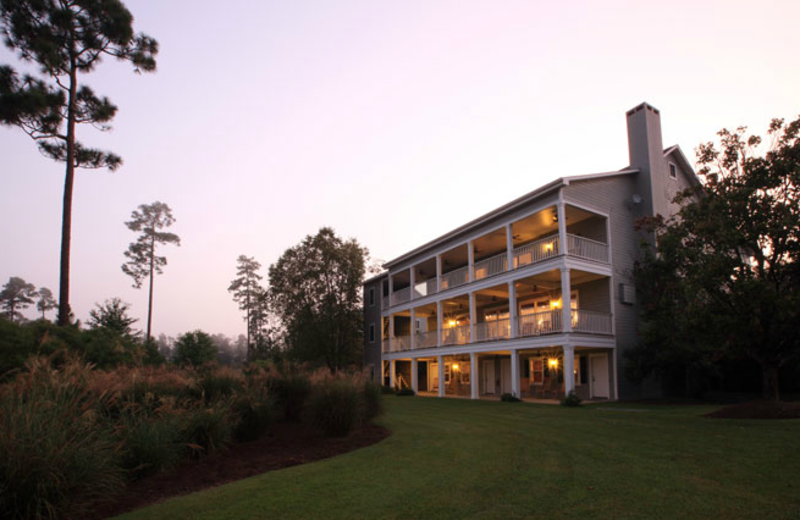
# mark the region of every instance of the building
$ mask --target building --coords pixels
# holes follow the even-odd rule
[[[652,239],[635,230],[634,222],[645,215],[670,215],[678,209],[670,202],[678,191],[700,182],[678,145],[663,149],[659,111],[645,102],[627,113],[630,165],[618,171],[560,178],[385,264],[386,272],[364,282],[365,364],[388,385],[412,387],[421,394],[478,398],[508,393],[520,397],[555,399],[573,390],[583,399],[645,398],[661,395],[657,382],[636,385],[624,379],[624,350],[636,344],[638,315],[632,274],[642,239]]]

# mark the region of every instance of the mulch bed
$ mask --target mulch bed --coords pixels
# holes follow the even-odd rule
[[[714,418],[743,419],[796,419],[800,418],[800,403],[777,401],[769,401],[757,400],[724,407],[719,410],[705,415],[705,417]]]
[[[169,470],[130,484],[115,502],[95,509],[94,514],[86,520],[98,520],[114,516],[176,496],[183,495],[274,470],[324,459],[374,444],[391,435],[391,431],[376,425],[368,424],[352,432],[349,436],[342,438],[325,438],[314,429],[302,423],[282,423],[275,426],[270,434],[257,441],[232,445],[227,450],[196,461],[187,461]]]

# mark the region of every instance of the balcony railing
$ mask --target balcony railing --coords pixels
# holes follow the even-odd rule
[[[393,351],[406,351],[411,349],[411,335],[405,335],[403,336],[395,336],[392,342]]]
[[[553,235],[516,248],[513,250],[514,266],[516,268],[542,261],[558,255],[560,248],[559,235]]]
[[[390,343],[388,339],[384,339],[382,342],[382,349],[383,353],[389,353],[390,351]]]
[[[518,332],[520,337],[535,336],[560,332],[562,331],[562,312],[560,308],[555,310],[525,315],[518,317]]]
[[[572,330],[576,332],[581,332],[597,334],[612,334],[612,316],[607,313],[573,309],[571,312]]]
[[[479,323],[475,325],[475,342],[492,341],[507,339],[510,337],[510,319],[502,319]]]
[[[394,292],[393,292],[391,296],[391,301],[392,305],[397,305],[406,302],[410,300],[410,294],[411,288],[407,287]]]
[[[561,248],[559,235],[553,235],[518,247],[513,250],[514,269],[544,261],[560,254]],[[569,255],[605,263],[609,262],[609,244],[567,233],[567,251]],[[476,281],[506,272],[508,268],[508,260],[505,252],[474,263],[474,277]],[[444,290],[460,286],[469,282],[469,266],[465,266],[441,275],[440,289]],[[391,297],[383,297],[383,308],[401,304],[411,300],[411,287],[407,287],[391,293]],[[437,281],[435,277],[414,285],[414,298],[419,298],[437,293]]]
[[[609,262],[609,251],[608,244],[576,235],[567,234],[568,250],[567,254],[601,262]]]
[[[470,342],[470,329],[469,325],[461,326],[442,330],[442,345],[455,345],[466,344]]]
[[[414,290],[414,298],[420,298],[429,295],[431,295],[437,292],[436,285],[436,277],[431,279],[417,283]]]
[[[438,330],[432,330],[434,331],[417,332],[415,338],[415,349],[433,348],[438,345]]]
[[[474,276],[475,280],[480,280],[506,271],[508,262],[506,253],[502,253],[480,261],[474,264]]]
[[[442,275],[441,284],[441,290],[449,289],[455,287],[465,284],[469,281],[469,269],[468,265],[452,271]]]

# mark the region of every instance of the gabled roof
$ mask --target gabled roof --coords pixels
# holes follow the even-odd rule
[[[691,183],[697,186],[701,186],[702,184],[692,166],[682,151],[679,145],[674,145],[664,150],[663,154],[665,158],[671,156],[674,158],[684,172],[686,172]]]

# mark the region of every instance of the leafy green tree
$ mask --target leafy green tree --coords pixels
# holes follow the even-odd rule
[[[324,227],[314,236],[308,236],[298,245],[287,250],[269,270],[271,302],[285,329],[287,345],[294,356],[300,359],[324,363],[333,372],[357,361],[362,339],[361,293],[360,289],[365,271],[365,262],[368,252],[353,239],[345,241],[337,237],[333,229]]]
[[[95,308],[90,311],[89,327],[93,329],[104,329],[115,335],[131,339],[136,339],[137,333],[131,326],[139,320],[129,315],[130,305],[117,297],[106,300],[102,305],[96,303]]]
[[[36,304],[37,309],[42,313],[42,320],[46,319],[46,312],[57,308],[57,303],[53,296],[52,292],[49,288],[43,287],[38,290],[38,294],[39,298]]]
[[[7,47],[17,52],[22,61],[39,64],[42,79],[25,74],[22,78],[9,66],[0,66],[0,123],[19,127],[34,139],[45,156],[66,164],[63,204],[58,324],[65,325],[70,321],[69,289],[72,200],[75,168],[107,168],[115,171],[121,164],[121,158],[112,153],[86,147],[76,140],[76,125],[87,124],[101,130],[108,130],[117,109],[107,98],[97,96],[89,87],[79,84],[79,75],[89,73],[107,56],[132,63],[136,71],[152,72],[156,67],[157,42],[149,36],[134,33],[132,15],[120,0],[0,0],[0,24]]]
[[[8,281],[0,292],[0,304],[5,314],[10,321],[19,321],[24,320],[24,316],[19,312],[29,307],[34,301],[34,299],[38,294],[34,285],[26,282],[21,277],[10,277]]]
[[[180,335],[174,345],[174,352],[173,359],[175,363],[182,365],[187,365],[200,366],[213,361],[217,358],[217,349],[211,337],[206,333],[199,330],[197,330]]]
[[[748,358],[761,368],[763,394],[766,399],[779,399],[778,375],[781,368],[800,361],[800,188],[800,122],[799,118],[786,126],[781,119],[773,120],[769,128],[770,144],[765,153],[758,153],[763,141],[759,136],[745,137],[746,128],[719,131],[720,145],[709,142],[698,147],[699,174],[706,181],[701,189],[686,190],[675,198],[683,206],[675,218],[665,221],[659,216],[643,223],[657,235],[657,250],[647,252],[637,267],[637,278],[642,299],[643,318],[649,322],[641,347],[634,351],[633,357],[640,376],[651,371],[663,372],[686,363],[693,368],[706,369],[724,359]]]
[[[265,299],[263,296],[264,290],[260,284],[263,277],[258,273],[262,265],[251,257],[240,255],[237,260],[237,276],[231,283],[228,289],[233,295],[234,301],[238,303],[240,310],[244,311],[247,331],[247,356],[248,360],[252,359],[252,350],[251,333],[258,333],[263,312],[261,308]]]
[[[152,318],[154,273],[161,274],[167,263],[166,257],[156,255],[156,244],[171,244],[180,245],[180,238],[175,234],[158,230],[171,226],[175,221],[168,204],[157,201],[149,205],[140,205],[138,209],[132,212],[130,221],[125,223],[129,229],[140,234],[136,241],[130,244],[128,250],[124,253],[128,260],[122,267],[123,272],[133,278],[135,288],[141,288],[144,279],[149,279],[149,289],[148,312],[146,335],[146,343],[150,344]]]

